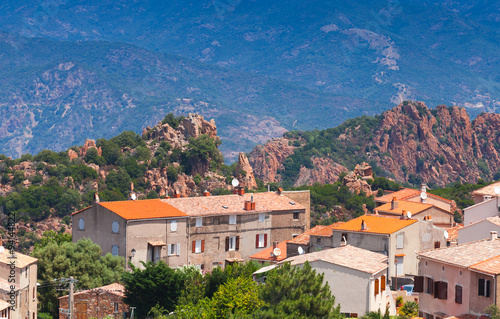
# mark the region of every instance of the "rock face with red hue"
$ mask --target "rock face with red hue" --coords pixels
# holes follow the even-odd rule
[[[87,139],[84,144],[82,148],[79,149],[79,156],[81,157],[85,157],[89,148],[94,148],[96,149],[99,156],[102,156],[102,151],[101,147],[97,147],[96,144],[97,143],[93,140]],[[69,151],[68,154],[69,156]]]
[[[236,167],[235,172],[236,177],[240,183],[240,186],[244,187],[248,187],[250,189],[257,189],[257,184],[254,175],[253,170],[245,153],[239,153],[238,162]]]
[[[260,145],[254,148],[249,155],[249,162],[254,170],[254,175],[265,183],[272,183],[281,181],[281,177],[277,172],[281,167],[286,158],[292,154],[295,148],[289,139],[283,137],[270,140],[270,141],[263,145]]]
[[[294,185],[296,187],[303,185],[308,185],[310,186],[316,183],[325,184],[329,183],[332,184],[336,182],[342,172],[347,172],[348,170],[343,166],[339,164],[328,158],[313,158],[312,160],[314,168],[308,168],[301,166],[299,176]]]

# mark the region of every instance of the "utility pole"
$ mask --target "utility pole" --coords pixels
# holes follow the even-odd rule
[[[73,319],[74,318],[73,314],[74,294],[74,280],[73,276],[70,276],[69,289],[69,319]]]

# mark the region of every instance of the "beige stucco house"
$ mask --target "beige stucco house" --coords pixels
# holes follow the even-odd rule
[[[378,311],[379,309],[384,313],[387,305],[389,310],[389,315],[395,315],[396,311],[392,296],[386,280],[388,264],[386,255],[376,253],[349,245],[310,253],[289,258],[282,262],[289,262],[293,265],[301,267],[306,261],[319,273],[324,273],[324,281],[328,283],[335,298],[336,303],[340,304],[341,312],[350,317],[356,317],[361,316],[371,311]]]
[[[422,185],[420,190],[408,188],[404,188],[398,191],[394,192],[388,192],[382,196],[378,197],[374,199],[377,207],[391,202],[395,197],[397,201],[406,201],[420,203],[430,204],[434,206],[438,207],[446,211],[453,212],[456,208],[456,204],[452,201],[439,196],[433,194],[426,191],[426,185]]]
[[[412,281],[412,277],[418,274],[416,252],[437,247],[446,247],[445,229],[434,226],[432,220],[421,221],[414,219],[404,219],[373,215],[364,215],[329,229],[325,234],[311,234],[310,239],[311,251],[341,246],[346,244],[383,254],[388,256],[388,276],[390,284],[395,288],[397,280],[398,286]]]
[[[500,305],[500,241],[497,237],[497,233],[493,232],[490,238],[483,240],[450,247],[427,251],[418,253],[419,259],[419,276],[415,278],[415,286],[414,291],[420,292],[420,316],[429,319],[440,319],[451,316],[457,316],[466,314],[479,315],[483,314],[485,308],[492,304]]]
[[[37,319],[37,259],[17,252],[12,256],[9,250],[5,249],[0,255],[0,300],[6,301],[0,303],[0,315],[9,315],[9,319]],[[9,304],[6,306],[5,302]]]
[[[309,198],[302,193],[297,199],[306,198],[304,205],[296,199],[274,192],[247,194],[240,190],[240,193],[230,195],[113,202],[97,202],[87,208],[73,214],[73,242],[86,237],[100,245],[104,254],[109,252],[115,255],[124,256],[136,266],[141,266],[141,261],[153,261],[164,260],[171,268],[189,264],[196,265],[204,270],[238,261],[247,260],[252,255],[276,243],[290,239],[306,230],[309,219],[306,212]]]

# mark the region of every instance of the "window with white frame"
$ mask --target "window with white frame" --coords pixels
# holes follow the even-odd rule
[[[170,231],[173,232],[177,231],[177,221],[175,220],[171,220],[170,223]]]
[[[236,236],[229,236],[229,250],[235,250],[236,246]]]
[[[236,222],[237,216],[235,215],[230,215],[229,218],[229,224],[236,224]]]
[[[119,246],[115,245],[113,245],[112,248],[112,255],[114,256],[118,256],[119,254]]]
[[[265,213],[259,213],[259,222],[265,222]]]
[[[404,247],[404,234],[397,234],[396,239],[396,248],[399,249],[403,249]]]
[[[202,251],[202,240],[196,240],[195,249],[195,253],[201,253]]]
[[[263,248],[267,246],[267,234],[257,234],[256,239],[257,240],[256,244],[257,248]]]
[[[85,225],[84,218],[79,218],[79,225],[78,229],[80,230],[84,230],[85,229]]]
[[[178,243],[176,244],[169,244],[168,247],[168,256],[179,256],[180,254],[180,244]]]
[[[119,233],[119,223],[117,221],[113,221],[112,224],[112,232],[115,233]]]
[[[196,227],[202,227],[203,225],[203,218],[201,217],[197,218],[196,219]]]

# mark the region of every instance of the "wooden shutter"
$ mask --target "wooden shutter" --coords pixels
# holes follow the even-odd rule
[[[478,295],[480,296],[484,296],[485,294],[485,279],[479,279],[478,284]]]
[[[196,241],[192,241],[192,253],[195,253],[196,249]]]
[[[236,241],[235,250],[238,251],[239,249],[240,236],[236,236]]]
[[[256,245],[255,243],[257,249],[258,247],[259,249],[259,234],[256,234]]]
[[[434,285],[433,292],[434,298],[438,298],[439,287],[439,283],[441,282],[438,281],[434,281]]]
[[[204,252],[205,240],[201,240],[201,252]]]
[[[457,285],[455,287],[455,303],[462,304],[462,287]]]
[[[447,300],[447,286],[448,286],[447,282],[440,281],[439,284],[439,288],[438,299],[445,300]]]
[[[264,247],[267,247],[267,234],[264,234]]]
[[[375,279],[375,285],[374,294],[375,296],[379,294],[379,279]]]
[[[491,280],[486,280],[486,292],[485,296],[488,297],[490,297],[490,284]]]
[[[225,250],[228,251],[229,249],[229,237],[226,237],[225,244]]]
[[[414,281],[414,292],[423,292],[424,281],[424,277],[422,276],[415,276]]]
[[[381,275],[381,292],[385,291],[386,287],[386,278],[384,274],[382,277]]]
[[[434,248],[436,249],[440,248],[440,242],[438,241],[437,240],[434,244]]]

